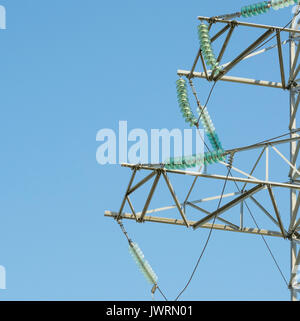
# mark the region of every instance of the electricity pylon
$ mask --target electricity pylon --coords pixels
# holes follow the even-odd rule
[[[251,167],[250,173],[246,172],[236,165],[229,162],[219,161],[226,171],[229,166],[235,175],[208,174],[197,171],[190,171],[178,169],[171,169],[158,165],[122,164],[122,166],[132,169],[132,174],[120,207],[118,212],[105,211],[105,216],[114,218],[118,221],[125,219],[134,220],[138,223],[145,222],[152,222],[177,225],[195,229],[202,228],[282,238],[290,242],[291,260],[289,287],[291,295],[291,300],[296,301],[300,286],[297,280],[297,269],[300,265],[300,218],[298,214],[300,202],[300,166],[297,168],[297,161],[300,148],[300,139],[299,130],[296,126],[296,120],[297,112],[300,101],[300,81],[297,77],[300,71],[299,57],[300,51],[300,34],[298,16],[295,15],[290,26],[286,28],[216,18],[198,17],[198,20],[208,22],[210,33],[214,27],[222,26],[211,38],[211,44],[227,32],[227,36],[222,44],[217,60],[219,64],[225,52],[228,47],[231,37],[237,26],[247,28],[262,30],[263,34],[252,43],[235,58],[222,66],[221,71],[209,70],[206,64],[200,47],[192,66],[191,70],[178,70],[177,75],[189,79],[200,78],[210,81],[222,81],[274,88],[290,92],[289,131],[289,138],[273,139],[247,146],[240,147],[224,151],[224,155],[230,155],[231,159],[238,154],[259,151],[258,156]],[[256,56],[272,48],[277,48],[278,54],[278,66],[282,82],[252,79],[226,75],[229,71],[242,61]],[[192,191],[195,187],[197,179],[207,179],[218,182],[230,181],[243,186],[230,193],[198,199],[193,201],[189,200]],[[264,228],[259,227],[255,221],[255,226],[245,226],[244,222],[246,201],[252,202],[261,213],[274,225],[274,229]],[[149,210],[149,206],[161,177],[165,182],[175,203],[168,206]],[[191,176],[195,178],[194,182],[188,190],[186,198],[180,201],[175,192],[168,174]],[[289,166],[288,179],[283,181],[272,180],[270,171],[271,153],[278,155],[279,159]],[[277,202],[277,198],[274,193],[274,189],[281,191],[285,189],[290,190],[290,216],[288,221],[281,216]],[[133,193],[153,178],[153,182],[142,209],[137,213],[130,198]],[[222,198],[233,198],[214,211],[208,211],[199,205]],[[283,49],[283,44],[289,44],[290,59],[289,64],[289,77],[286,76]],[[222,216],[238,204],[240,206],[239,217],[231,219],[226,219]],[[258,200],[256,194],[264,192],[273,209],[269,210]],[[172,209],[177,209],[181,217],[158,217],[157,214]],[[272,35],[277,41],[276,45],[262,49],[258,49]],[[204,213],[204,217],[196,220],[191,218],[190,213],[191,209]],[[290,155],[286,156],[279,150],[279,146],[289,144]],[[144,172],[148,174],[137,183],[133,184],[137,172]],[[262,162],[264,171],[263,177],[258,178],[255,171]],[[130,210],[129,214],[124,212],[124,207],[127,202]],[[196,71],[197,64],[201,64],[203,71]],[[282,41],[281,35],[288,35],[288,40]],[[237,218],[239,222],[232,222]],[[210,222],[216,219],[216,223]]]

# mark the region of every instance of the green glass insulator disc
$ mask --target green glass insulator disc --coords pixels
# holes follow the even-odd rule
[[[252,12],[251,6],[247,6],[246,8],[248,16],[249,17],[251,17],[253,15]]]
[[[252,15],[256,16],[257,15],[258,15],[257,9],[257,5],[255,4],[250,6],[251,8]]]
[[[185,88],[187,88],[185,84],[177,84],[176,87],[178,91],[182,91],[187,89]]]
[[[258,14],[262,14],[263,12],[264,7],[264,3],[262,1],[261,3],[259,3],[256,5],[256,9],[258,13]]]
[[[205,160],[208,164],[212,164],[213,162],[210,155],[208,154],[206,154],[205,159]]]
[[[246,7],[242,7],[241,12],[242,16],[244,17],[248,17],[247,8]]]
[[[204,54],[205,51],[206,52],[212,51],[210,44],[201,44],[201,48]]]
[[[201,41],[206,41],[210,43],[211,42],[210,37],[208,32],[199,32],[198,34],[200,42]]]
[[[187,92],[181,92],[177,94],[178,98],[186,98],[187,100],[188,97]]]
[[[203,23],[202,23],[197,27],[201,30],[208,30],[208,25],[207,25]]]

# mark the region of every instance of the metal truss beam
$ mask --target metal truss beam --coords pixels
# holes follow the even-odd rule
[[[279,145],[287,143],[289,143],[300,140],[300,136],[295,133],[298,131],[300,131],[299,127],[298,129],[291,130],[291,134],[293,133],[298,136],[295,137],[295,136],[291,138],[279,140],[270,140],[267,142],[263,143],[259,143],[246,146],[232,149],[226,150],[226,153],[231,154],[229,153],[233,153],[251,150],[269,146],[272,145],[272,146]]]
[[[259,24],[250,23],[238,21],[229,20],[214,18],[206,17],[202,16],[198,16],[197,19],[201,21],[205,21],[213,23],[220,23],[231,24],[233,23],[239,26],[253,27],[254,28],[279,30],[282,32],[291,32],[295,34],[300,34],[300,31],[290,28],[283,28],[278,26],[274,26]]]
[[[206,67],[202,53],[202,51],[201,47],[200,47],[196,57],[194,61],[189,75],[188,76],[189,79],[192,78],[194,70],[195,70],[197,64],[200,57],[201,57],[202,62],[207,78],[208,79]]]
[[[137,189],[143,185],[148,181],[154,176],[155,176],[156,172],[153,172],[151,173],[147,176],[144,178],[138,183],[133,187],[128,190],[127,194],[129,195],[135,191]]]
[[[279,225],[278,221],[276,221],[272,215],[257,201],[252,195],[250,198],[259,208],[260,208],[273,223],[279,227]]]
[[[215,81],[219,80],[221,78],[227,73],[244,58],[256,48],[269,36],[274,32],[274,29],[269,29],[246,49],[232,61],[222,70],[218,76],[214,78]]]
[[[229,82],[239,83],[244,84],[260,86],[269,87],[273,88],[284,89],[284,88],[281,82],[270,81],[247,78],[232,76],[225,76],[227,75],[223,76],[218,80]],[[187,77],[190,75],[190,71],[186,70],[178,70],[177,73],[178,76],[183,76]],[[193,77],[200,78],[207,78],[205,72],[193,72]],[[208,75],[210,76],[209,72]]]
[[[244,193],[235,199],[226,204],[215,211],[209,215],[195,223],[195,225],[193,225],[194,229],[196,229],[215,217],[216,217],[227,211],[234,206],[238,204],[259,191],[264,188],[264,185],[261,184],[256,186],[250,190]]]
[[[230,28],[230,24],[227,24],[227,25],[214,35],[211,39],[211,43],[212,43],[218,38],[225,32]]]
[[[197,210],[202,212],[208,215],[212,214],[211,213],[200,207],[192,203],[188,202],[186,204]],[[219,217],[216,218],[216,219],[226,224],[227,225],[231,226],[231,227],[236,229],[240,228],[236,225],[226,220]]]
[[[234,30],[235,26],[233,23],[230,28],[227,35],[222,47],[220,51],[219,55],[217,59],[218,62],[220,62],[223,56],[228,45],[230,39]],[[213,78],[213,75],[212,76]]]
[[[138,220],[143,221],[144,217],[149,206],[155,190],[157,186],[161,173],[158,171],[155,178],[152,186],[148,196],[142,212],[141,215],[138,219]]]
[[[167,175],[163,170],[163,177],[164,177],[170,192],[174,200],[179,212],[180,213],[183,220],[186,226],[189,227],[189,224],[184,213],[178,200],[176,196],[173,188],[170,181],[167,176]]]
[[[245,228],[236,229],[226,225],[214,224],[207,223],[201,226],[201,228],[219,230],[237,232],[249,234],[268,236],[278,237],[282,237],[282,234],[280,232],[263,229],[252,228],[244,227]],[[171,218],[164,218],[153,216],[145,216],[143,222],[151,222],[169,224],[173,225],[186,226],[185,222],[182,220]],[[122,213],[121,219],[136,220],[133,214],[126,213]],[[116,218],[118,213],[110,211],[105,211],[105,216],[107,217]],[[197,222],[188,220],[188,224],[192,226]]]
[[[179,170],[169,170],[165,169],[164,171],[168,173],[172,173],[176,174],[192,176],[196,177],[196,176],[205,178],[209,178],[217,180],[225,180],[239,182],[245,182],[258,185],[259,184],[268,185],[278,187],[288,188],[291,189],[300,190],[300,185],[285,183],[270,181],[258,180],[236,177],[231,177],[233,176],[228,177],[224,175],[212,175],[202,174],[198,172]],[[138,168],[152,171],[156,171],[157,169],[150,166],[140,165],[138,165],[140,167]],[[122,166],[125,167],[133,168],[137,165],[133,164],[131,164],[123,163]]]
[[[285,232],[281,218],[275,198],[271,187],[268,185],[267,187],[274,209],[277,219],[281,232],[284,238],[285,238]]]
[[[235,24],[232,24],[228,32],[225,40],[223,44],[217,59],[218,64],[220,62],[224,54],[230,40],[235,27]],[[210,79],[210,80],[214,79],[215,71],[216,71],[215,69],[211,72]]]
[[[251,170],[250,175],[252,175],[261,159],[262,155],[263,157],[264,152],[266,149],[266,147],[264,147],[261,151],[256,161]],[[247,183],[244,183],[244,184],[241,190],[243,192],[245,189],[247,185]]]
[[[191,201],[189,202],[195,204],[199,203],[215,200],[217,200],[221,198],[221,195],[217,195],[217,196],[208,197],[198,200]],[[222,199],[229,197],[230,197],[241,194],[241,192],[233,192],[231,193],[223,194]]]
[[[126,202],[126,198],[128,194],[135,177],[137,169],[135,168],[134,168],[131,178],[126,191],[125,195],[121,204],[121,205],[117,219],[120,219],[120,217]]]
[[[281,76],[281,80],[283,88],[286,88],[285,77],[284,67],[283,58],[282,52],[281,41],[280,31],[278,30],[277,29],[276,34],[277,42],[278,54],[280,69]]]
[[[131,201],[128,195],[127,198],[126,198],[129,205],[132,213],[136,219],[137,220],[136,212],[135,211]]]

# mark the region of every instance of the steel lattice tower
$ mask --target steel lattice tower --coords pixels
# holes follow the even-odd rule
[[[210,31],[212,26],[222,26],[211,38],[212,43],[222,35],[227,33],[218,56],[218,61],[220,62],[229,43],[233,32],[237,26],[248,28],[253,28],[264,33],[256,41],[252,43],[234,59],[225,65],[221,72],[217,74],[207,68],[200,48],[193,63],[191,70],[178,70],[177,75],[188,79],[201,78],[211,81],[223,81],[275,88],[279,90],[288,90],[290,95],[289,122],[288,126],[290,138],[274,139],[249,146],[245,146],[225,151],[227,155],[231,155],[259,150],[259,156],[253,164],[251,172],[247,173],[237,167],[231,166],[232,170],[241,176],[231,176],[207,174],[198,172],[164,168],[156,165],[124,164],[121,165],[132,169],[132,174],[120,207],[119,212],[105,211],[105,216],[114,218],[118,221],[125,219],[134,220],[139,223],[144,222],[152,222],[191,227],[195,229],[202,228],[282,238],[290,242],[291,260],[291,272],[289,284],[291,295],[291,300],[296,301],[299,290],[299,283],[295,285],[297,269],[300,265],[300,218],[298,214],[300,203],[300,169],[297,165],[298,156],[300,148],[300,137],[296,124],[296,118],[300,100],[300,81],[297,77],[300,71],[299,57],[300,51],[300,29],[299,17],[295,14],[290,27],[286,28],[216,18],[198,17],[198,20],[208,22]],[[225,198],[234,198],[213,212],[209,212],[200,207],[199,203],[219,199],[220,195],[194,201],[189,201],[189,196],[194,184],[189,191],[185,200],[181,202],[176,195],[168,174],[192,176],[196,179],[203,178],[221,182],[226,180],[245,184],[240,191],[221,195]],[[272,35],[277,39],[278,61],[281,77],[281,82],[268,81],[237,77],[226,75],[230,70],[241,61],[254,56],[265,50],[255,51],[266,39]],[[245,227],[243,219],[243,206],[246,200],[252,202],[275,226],[274,230],[251,227]],[[271,151],[279,155],[282,161],[289,165],[288,180],[281,182],[272,180],[269,176],[269,155]],[[160,179],[164,179],[175,204],[161,208],[148,210],[150,203]],[[275,196],[273,192],[275,188],[280,190],[285,189],[290,189],[290,215],[289,222],[284,222],[280,214]],[[153,182],[149,192],[145,199],[145,203],[140,212],[136,211],[130,198],[132,193],[153,178]],[[289,42],[290,59],[289,66],[289,74],[287,78],[284,68],[281,34],[288,33],[289,38],[285,43]],[[240,205],[240,212],[239,225],[220,216],[236,205]],[[267,210],[253,195],[265,190],[273,207],[273,213]],[[262,155],[265,155],[265,170],[264,177],[259,179],[253,176],[258,164],[262,162]],[[171,209],[177,209],[182,218],[157,217],[158,213]],[[202,218],[196,221],[189,218],[189,207],[206,215]],[[283,144],[290,144],[290,153],[289,157],[282,154],[276,147]],[[143,179],[133,185],[137,171],[148,173]],[[129,214],[123,211],[126,203],[128,203],[130,210]],[[195,71],[198,63],[202,65],[203,71]],[[227,170],[228,163],[220,161]],[[219,221],[215,224],[210,223],[214,219]],[[245,189],[250,184],[251,188]]]

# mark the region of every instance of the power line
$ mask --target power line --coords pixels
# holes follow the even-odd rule
[[[202,115],[202,114],[207,106],[208,103],[211,97],[215,87],[216,83],[215,81],[211,88],[209,94],[205,103],[205,104],[201,110],[201,114],[200,112],[197,122],[198,125],[200,120],[200,119]],[[201,107],[200,105],[199,109]]]
[[[163,297],[164,297],[165,301],[168,301],[167,297],[165,295],[162,291],[159,286],[157,286],[157,290],[160,292]]]
[[[274,262],[278,270],[287,286],[288,286],[288,283],[277,261],[268,243],[263,235],[261,235],[261,237],[263,240]],[[244,201],[245,204],[253,221],[257,228],[257,229],[261,229],[260,228],[257,223],[252,212],[249,207],[246,201]],[[238,186],[237,182],[234,179],[234,182],[238,191],[241,192],[241,191]],[[229,174],[233,177],[231,173]]]
[[[217,216],[215,216],[211,227],[206,241],[198,259],[196,264],[188,281],[185,286],[177,296],[175,300],[176,301],[177,301],[187,288],[192,280],[195,273],[204,254],[208,244],[211,237],[212,231],[215,223],[216,217]],[[221,196],[218,204],[217,208],[218,210],[221,204],[225,189],[227,183],[227,179],[230,172],[230,167],[228,167],[228,172],[225,181],[223,185]]]
[[[293,133],[299,132],[300,130],[300,128],[299,128],[292,130],[286,133],[279,136],[274,137],[270,139],[258,142],[257,144],[260,144],[272,141],[272,140],[284,137],[285,136],[289,135]]]

